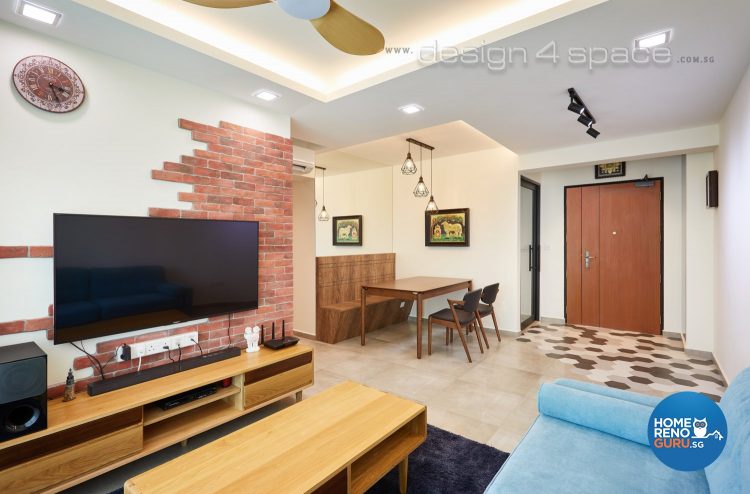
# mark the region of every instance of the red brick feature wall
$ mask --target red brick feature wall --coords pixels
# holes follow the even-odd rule
[[[17,258],[49,258],[53,257],[53,250],[52,246],[0,246],[0,259]]]
[[[149,215],[155,217],[255,221],[259,221],[259,306],[257,310],[232,314],[231,319],[227,316],[211,317],[207,322],[125,338],[115,338],[85,348],[104,364],[111,359],[118,346],[196,330],[203,352],[215,351],[228,345],[245,346],[243,335],[245,326],[265,324],[269,335],[272,321],[276,321],[279,331],[282,319],[286,321],[287,332],[293,332],[292,211],[292,144],[290,139],[221,121],[218,127],[180,119],[179,127],[191,132],[193,140],[206,144],[206,149],[195,149],[192,156],[183,156],[177,162],[165,162],[161,169],[152,170],[152,179],[190,185],[192,190],[179,193],[178,199],[188,204],[185,209],[149,208]],[[51,317],[0,323],[0,335],[24,331],[48,330],[48,338],[52,339]],[[52,247],[0,247],[0,257],[52,257]],[[136,371],[139,361],[135,359],[128,362],[110,362],[105,369],[105,377],[112,377]],[[92,378],[77,380],[77,390],[83,390],[88,383],[100,379],[99,372],[87,357],[82,355],[71,362],[74,369],[95,368]],[[142,358],[141,370],[171,362],[167,352]],[[182,359],[201,354],[197,345],[182,349]],[[49,387],[49,397],[54,398],[62,394],[64,383]],[[177,351],[171,351],[171,358],[178,359]]]

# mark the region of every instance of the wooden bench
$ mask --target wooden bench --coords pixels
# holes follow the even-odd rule
[[[317,257],[316,263],[316,332],[318,340],[330,343],[336,343],[359,335],[360,314],[361,312],[360,291],[362,284],[382,282],[395,279],[395,253],[362,255]],[[386,297],[372,296],[367,298],[366,317],[367,323],[366,332],[393,324],[406,321],[411,310],[413,302]]]

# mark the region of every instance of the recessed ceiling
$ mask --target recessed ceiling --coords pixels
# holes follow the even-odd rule
[[[331,174],[336,174],[386,166],[390,167],[403,164],[409,145],[406,140],[409,137],[434,147],[433,159],[437,159],[489,149],[502,147],[498,143],[463,121],[456,121],[429,128],[422,129],[340,149],[336,151],[317,154],[316,161],[319,165],[327,167]],[[420,147],[412,145],[411,152],[416,165],[420,166]],[[429,165],[430,152],[424,149],[422,155],[425,164]]]
[[[430,57],[420,56],[424,47],[477,46],[495,41],[606,0],[460,0],[338,0],[341,6],[380,29],[386,40],[386,50],[376,55],[360,57],[346,54],[332,47],[318,34],[308,21],[289,16],[274,3],[234,9],[214,9],[178,0],[145,1],[141,0],[73,0],[78,3],[143,29],[262,76],[322,101],[327,101],[421,68],[430,63]]]

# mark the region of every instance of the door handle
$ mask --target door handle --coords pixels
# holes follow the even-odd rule
[[[591,256],[588,250],[586,250],[584,256],[585,268],[588,269],[590,268],[590,262],[592,259],[596,259],[596,257],[595,256]]]
[[[533,246],[531,245],[529,245],[529,253],[528,270],[531,271],[533,270]]]

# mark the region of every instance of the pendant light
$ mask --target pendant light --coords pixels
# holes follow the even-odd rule
[[[322,171],[323,175],[322,178],[323,188],[322,201],[323,205],[321,210],[318,216],[319,221],[330,221],[330,216],[326,209],[325,204],[325,168],[319,167]]]
[[[412,158],[410,150],[411,150],[411,142],[409,142],[409,149],[405,160],[401,168],[402,174],[407,175],[412,175],[417,172],[417,168]]]
[[[435,201],[433,196],[431,193],[430,199],[426,207],[426,211],[430,212],[434,212],[438,211],[438,206]],[[430,177],[431,183],[430,188],[434,191],[433,182],[433,152],[434,151],[430,150]]]
[[[422,160],[422,149],[420,146],[420,174],[419,181],[414,190],[414,196],[420,198],[429,196],[430,193],[423,179],[422,174],[423,161]]]

